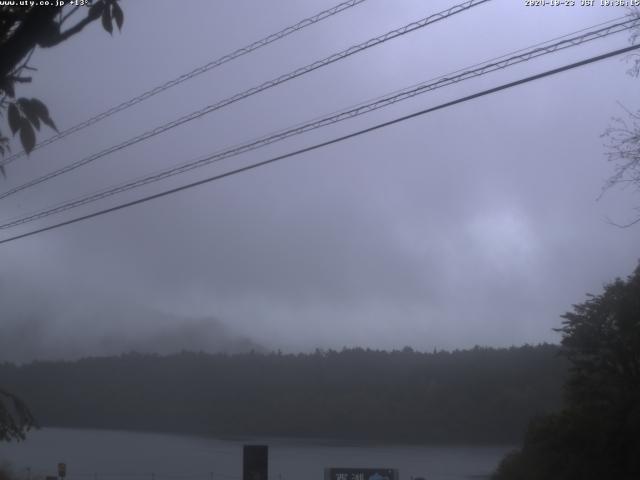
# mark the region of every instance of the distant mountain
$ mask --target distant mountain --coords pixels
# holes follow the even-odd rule
[[[88,356],[118,355],[129,352],[168,354],[180,352],[184,350],[212,353],[223,353],[264,352],[265,348],[251,339],[238,333],[215,317],[194,318],[160,312],[139,305],[118,303],[110,304],[82,303],[81,299],[72,303],[63,303],[49,297],[22,301],[20,311],[3,311],[0,320],[0,362],[6,361],[19,363],[40,360],[76,359]],[[0,291],[0,305],[3,296]]]
[[[217,319],[211,317],[205,318],[183,318],[175,316],[158,314],[158,318],[138,327],[139,332],[123,337],[117,332],[105,334],[100,338],[100,345],[99,352],[103,354],[126,353],[126,352],[153,353],[164,355],[185,351],[213,353],[225,353],[229,354],[254,352],[258,353],[267,351],[263,347],[249,338],[235,333],[223,323]],[[140,318],[135,321],[140,323]]]

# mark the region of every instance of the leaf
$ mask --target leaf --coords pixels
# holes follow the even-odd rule
[[[42,122],[57,132],[59,132],[55,124],[51,118],[48,109],[44,103],[39,100],[35,98],[29,99],[30,107],[37,115]]]
[[[8,108],[8,117],[9,125],[13,135],[20,129],[21,123],[21,116],[17,107],[15,103],[11,103]]]
[[[104,29],[111,34],[112,34],[113,30],[111,12],[109,8],[105,8],[102,13],[102,24]]]
[[[117,25],[119,31],[121,31],[124,19],[123,11],[118,3],[114,1],[112,5],[112,12],[113,18],[114,18]]]
[[[88,13],[88,18],[92,21],[96,19],[101,16],[105,7],[104,2],[102,1],[98,1],[91,6]]]
[[[40,118],[45,118],[49,117],[49,113],[48,109],[45,104],[41,101],[33,97],[30,101],[32,107],[38,114]]]
[[[15,92],[14,88],[13,81],[7,78],[6,78],[2,80],[2,83],[0,83],[0,88],[7,93],[8,97],[15,98]]]
[[[17,102],[20,106],[23,112],[34,127],[38,130],[40,129],[40,122],[38,114],[36,109],[34,109],[30,100],[26,98],[20,98]]]
[[[33,149],[35,145],[36,141],[35,133],[31,124],[25,121],[22,124],[20,131],[20,137],[23,147],[28,155]]]

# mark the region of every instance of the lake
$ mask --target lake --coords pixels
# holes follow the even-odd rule
[[[271,480],[286,480],[295,479],[322,480],[324,467],[385,467],[398,469],[401,480],[409,480],[416,475],[431,480],[459,480],[483,477],[491,473],[502,457],[513,446],[385,446],[315,440],[249,438],[233,440],[184,435],[97,430],[46,428],[29,434],[25,442],[0,444],[0,462],[9,462],[16,473],[27,478],[55,474],[58,461],[67,463],[67,480],[236,480],[242,477],[242,445],[247,444],[269,444],[269,475]]]

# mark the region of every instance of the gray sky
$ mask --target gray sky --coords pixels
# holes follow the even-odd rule
[[[111,353],[132,348],[153,349],[154,339],[175,337],[175,348],[217,349],[220,323],[198,319],[214,318],[226,326],[223,334],[247,338],[271,348],[294,350],[360,345],[381,348],[463,348],[477,345],[500,346],[558,340],[559,315],[615,277],[629,275],[640,257],[640,227],[619,230],[604,220],[628,221],[640,199],[630,191],[612,191],[596,202],[603,183],[613,171],[605,158],[602,134],[612,117],[626,114],[618,103],[637,110],[639,81],[625,74],[630,64],[616,58],[437,112],[264,168],[103,217],[0,246],[1,361]],[[128,180],[503,54],[623,15],[626,10],[608,7],[525,7],[521,0],[497,0],[299,78],[2,201],[1,219],[17,216]],[[254,0],[176,2],[142,0],[124,3],[125,23],[122,34],[107,35],[97,23],[59,47],[33,55],[34,83],[18,93],[43,99],[60,129],[68,127],[163,82],[337,3],[333,0],[259,2]],[[364,4],[197,78],[10,165],[4,190],[312,61],[452,5],[452,0],[368,0]],[[628,34],[619,35],[421,96],[389,108],[43,221],[38,227],[266,158],[547,69],[628,45]]]

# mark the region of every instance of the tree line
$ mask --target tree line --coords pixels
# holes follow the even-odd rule
[[[357,348],[316,352],[311,354],[213,354],[184,352],[166,356],[132,353],[119,356],[81,359],[77,361],[37,362],[20,366],[8,363],[0,365],[0,383],[24,399],[41,426],[120,429],[208,434],[221,436],[248,435],[318,437],[372,441],[432,443],[504,443],[520,441],[530,417],[556,411],[561,404],[561,387],[567,372],[567,360],[558,356],[558,346],[544,345],[499,349],[478,347],[468,350],[421,353],[408,348],[391,352]]]

